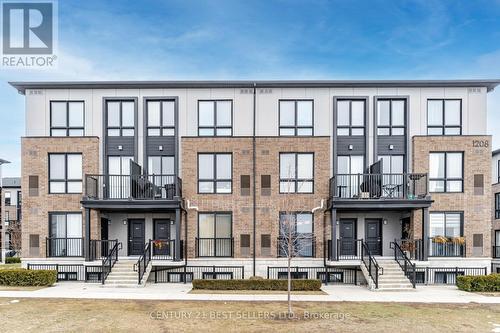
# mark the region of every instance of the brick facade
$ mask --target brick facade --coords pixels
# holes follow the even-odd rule
[[[496,244],[495,241],[495,231],[500,230],[500,219],[496,219],[495,216],[495,195],[496,193],[500,193],[500,183],[494,183],[492,187],[492,238],[492,245],[495,246],[500,246],[500,244]]]
[[[22,213],[23,217],[22,230],[22,254],[23,258],[36,257],[45,257],[46,253],[45,238],[49,236],[48,226],[49,222],[48,212],[82,212],[82,235],[85,235],[85,215],[81,205],[82,194],[48,194],[48,174],[49,170],[48,153],[82,153],[82,178],[87,174],[97,174],[99,167],[99,139],[95,137],[25,137],[21,139],[22,147],[22,185],[23,198]],[[91,214],[91,225],[92,237],[99,237],[98,215],[94,210]],[[38,176],[38,184],[39,188],[37,196],[30,196],[29,187],[29,176]],[[30,248],[30,235],[39,235],[39,252]]]
[[[277,240],[279,232],[279,212],[284,211],[310,212],[314,207],[320,206],[322,199],[327,200],[329,193],[328,187],[330,174],[330,139],[326,137],[266,137],[256,139],[256,230],[256,256],[273,258],[277,257]],[[252,157],[253,153],[252,138],[247,137],[241,138],[236,137],[228,138],[204,138],[184,137],[182,141],[182,162],[183,196],[192,205],[198,207],[200,212],[228,211],[232,213],[234,245],[234,257],[239,258],[244,257],[240,251],[240,234],[248,234],[251,238],[250,244],[253,245],[253,220],[252,191],[247,195],[241,195],[240,175],[252,175]],[[197,187],[197,154],[203,152],[231,152],[233,157],[232,163],[233,167],[232,174],[233,186],[232,194],[198,194]],[[314,194],[279,194],[279,156],[280,152],[307,152],[314,153]],[[191,259],[195,254],[195,240],[198,230],[198,213],[191,209],[188,213],[188,255]],[[315,211],[313,225],[316,240],[316,257],[323,258],[323,211]],[[261,196],[261,175],[271,175],[271,192],[269,196]],[[271,234],[271,251],[269,255],[261,254],[261,234]],[[250,252],[246,257],[252,257],[252,246]],[[253,178],[249,184],[253,185]]]
[[[413,172],[424,173],[429,173],[429,152],[464,152],[463,168],[464,178],[463,193],[430,193],[434,202],[430,208],[430,213],[449,211],[463,212],[464,218],[464,235],[466,239],[466,257],[491,257],[491,214],[492,196],[489,187],[491,183],[491,136],[415,136],[412,140],[412,148]],[[474,194],[474,175],[482,174],[484,178],[483,195]],[[473,254],[473,234],[481,234],[483,238],[483,247],[482,254],[477,253]],[[421,238],[421,211],[416,211],[413,216],[415,237]],[[474,142],[488,142],[484,147],[474,147]]]

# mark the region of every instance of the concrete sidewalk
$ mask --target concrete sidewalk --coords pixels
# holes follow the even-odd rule
[[[253,301],[286,301],[286,294],[272,295],[228,294],[188,294],[193,285],[180,283],[162,284],[149,284],[143,288],[108,288],[95,284],[64,282],[51,287],[33,291],[0,291],[0,297],[19,298],[67,298],[100,299],[173,300]],[[418,286],[415,290],[407,292],[373,292],[361,286],[339,285],[322,286],[327,295],[293,295],[292,300],[297,301],[330,301],[337,302],[342,301],[365,302],[412,302],[435,303],[471,303],[469,302],[500,304],[500,297],[485,296],[477,294],[460,291],[455,287],[445,286]]]

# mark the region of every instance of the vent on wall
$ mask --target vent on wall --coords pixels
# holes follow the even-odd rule
[[[271,235],[269,234],[261,234],[261,255],[264,256],[270,256],[271,254]]]
[[[481,93],[481,88],[479,87],[474,87],[472,88],[468,88],[468,92],[471,93]]]
[[[473,234],[473,256],[479,256],[483,255],[483,234]]]
[[[240,252],[241,256],[246,257],[250,255],[250,235],[248,234],[241,234],[240,237]]]
[[[37,234],[30,234],[29,237],[29,253],[31,257],[39,257],[39,235]]]

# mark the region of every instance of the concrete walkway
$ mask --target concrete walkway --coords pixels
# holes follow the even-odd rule
[[[122,299],[165,300],[209,300],[232,301],[286,301],[286,294],[269,295],[233,294],[188,294],[192,287],[191,284],[174,283],[164,284],[149,284],[143,288],[110,288],[95,284],[64,282],[51,287],[33,291],[0,291],[0,297],[19,298],[74,298],[97,299]],[[460,291],[455,287],[445,286],[419,286],[414,290],[406,292],[372,292],[361,286],[336,285],[322,286],[327,295],[292,295],[293,301],[332,301],[377,302],[413,302],[436,303],[493,303],[500,304],[500,297],[485,296],[477,294]]]

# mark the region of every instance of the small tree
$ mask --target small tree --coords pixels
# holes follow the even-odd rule
[[[21,227],[21,223],[20,221],[12,220],[13,221],[9,221],[9,225],[6,231],[10,238],[10,243],[11,249],[15,251],[19,255],[21,251],[22,237]]]

